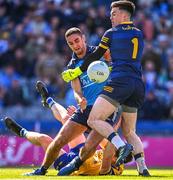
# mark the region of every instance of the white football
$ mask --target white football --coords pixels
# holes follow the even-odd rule
[[[105,81],[109,76],[110,72],[108,66],[105,62],[101,61],[96,61],[92,62],[89,66],[87,70],[87,74],[90,80],[97,83],[101,83]]]

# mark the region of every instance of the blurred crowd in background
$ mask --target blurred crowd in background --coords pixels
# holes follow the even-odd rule
[[[40,97],[35,89],[35,84],[37,80],[41,80],[45,82],[51,95],[60,103],[67,106],[75,103],[70,85],[65,83],[61,78],[61,73],[65,68],[71,57],[71,52],[66,43],[64,36],[66,30],[73,26],[79,27],[87,37],[87,43],[91,45],[97,45],[105,30],[111,28],[110,17],[110,7],[111,0],[42,0],[0,0],[0,113],[10,113],[15,117],[20,118],[21,113],[26,119],[37,118],[45,118],[46,115],[40,105]],[[146,87],[146,100],[139,112],[139,118],[143,119],[158,120],[166,119],[171,120],[173,117],[173,1],[165,0],[137,0],[139,1],[132,1],[136,4],[137,10],[134,18],[134,22],[137,27],[143,31],[145,42],[145,47],[142,60],[143,72],[143,77]]]

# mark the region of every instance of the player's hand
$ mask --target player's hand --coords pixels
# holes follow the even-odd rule
[[[73,69],[69,69],[63,72],[62,73],[62,77],[64,81],[69,82],[74,79],[81,75],[83,73],[78,66],[77,68]]]
[[[85,97],[82,97],[79,102],[78,106],[80,107],[81,111],[82,113],[84,109],[85,110],[87,105],[87,101]]]
[[[72,116],[76,110],[76,107],[74,106],[69,106],[67,109],[67,114],[70,116]]]
[[[104,54],[103,56],[106,61],[109,62],[111,61],[111,57],[110,50],[108,48],[107,50]]]

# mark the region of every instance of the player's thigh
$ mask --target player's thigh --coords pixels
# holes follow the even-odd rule
[[[145,87],[143,81],[139,79],[135,79],[131,80],[131,82],[133,86],[133,91],[131,95],[123,102],[123,105],[127,106],[125,107],[129,107],[131,108],[130,110],[131,112],[132,107],[138,109],[141,107],[144,101],[145,95]],[[124,108],[127,109],[124,111],[129,112],[129,109],[128,108]]]
[[[70,120],[68,120],[63,126],[56,137],[55,138],[55,142],[56,140],[57,144],[66,144],[83,133],[87,129],[86,127],[82,125],[77,123]]]
[[[131,131],[135,132],[136,130],[137,113],[138,112],[123,112],[122,115],[122,120],[121,125],[124,136],[125,135],[129,134]]]
[[[117,110],[117,108],[107,100],[104,98],[99,96],[96,100],[94,104],[90,113],[89,118],[90,121],[95,120],[106,120],[113,112]]]

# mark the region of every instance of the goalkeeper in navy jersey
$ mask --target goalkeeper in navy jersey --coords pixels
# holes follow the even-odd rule
[[[89,126],[111,142],[114,146],[119,147],[119,138],[110,125],[105,120],[112,112],[116,111],[119,106],[122,106],[123,111],[122,116],[123,116],[122,127],[123,134],[128,143],[132,144],[133,148],[133,154],[136,162],[139,175],[146,176],[150,176],[147,167],[145,163],[143,146],[141,141],[135,131],[136,129],[137,113],[138,108],[143,104],[145,92],[144,84],[142,80],[141,59],[144,45],[142,32],[137,28],[135,26],[131,20],[131,18],[135,10],[135,6],[132,2],[126,0],[122,0],[111,3],[111,16],[112,28],[106,31],[102,38],[98,48],[92,53],[86,57],[84,63],[79,67],[65,71],[62,74],[63,79],[68,82],[82,74],[87,68],[90,63],[101,58],[108,48],[110,50],[112,62],[112,72],[110,73],[110,77],[96,101],[89,116],[88,123]],[[91,147],[85,145],[78,158],[60,172],[63,175],[68,174],[73,169],[74,165],[79,166],[87,156],[87,154],[91,151]],[[120,165],[126,159],[120,156],[115,165]],[[130,147],[122,150],[123,152],[132,148]]]

